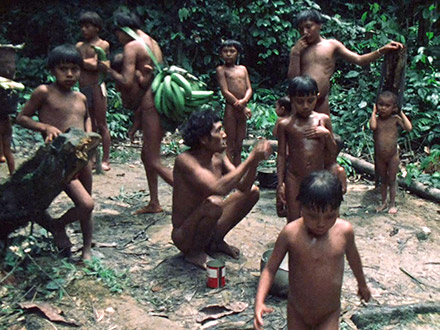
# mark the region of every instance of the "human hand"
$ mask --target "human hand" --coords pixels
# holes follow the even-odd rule
[[[330,133],[330,131],[323,125],[321,120],[319,120],[318,125],[312,127],[305,130],[304,135],[305,138],[314,139],[312,138],[317,138],[329,135]]]
[[[372,115],[376,116],[377,114],[377,107],[375,103],[373,106],[373,110]]]
[[[110,71],[110,65],[109,61],[98,61],[97,65],[98,71],[102,72],[107,73]]]
[[[254,318],[254,329],[259,330],[263,330],[263,326],[264,324],[263,319],[263,315],[268,313],[272,313],[273,312],[273,308],[270,308],[265,305],[265,304],[262,304],[262,306],[257,306],[255,307]]]
[[[308,47],[308,44],[306,39],[307,37],[307,35],[303,35],[295,44],[292,48],[291,51],[291,56],[300,56],[301,52]]]
[[[241,100],[237,100],[233,105],[236,109],[241,110],[243,110],[246,106],[247,102],[243,99],[239,99]]]
[[[391,41],[391,42],[378,49],[379,54],[385,54],[391,51],[402,49],[404,48],[404,46],[403,44],[399,42]]]
[[[59,129],[53,126],[49,125],[44,130],[44,135],[46,136],[45,141],[45,143],[51,142],[52,141],[58,136],[63,133],[59,130]]]
[[[258,162],[265,159],[268,159],[269,157],[272,153],[272,148],[269,141],[265,140],[261,140],[253,149],[251,154],[253,154],[253,155]]]
[[[285,185],[284,183],[277,185],[277,197],[278,201],[281,205],[285,205],[286,204],[285,191]]]
[[[244,113],[247,119],[251,119],[252,115],[251,109],[247,107],[244,109]]]
[[[360,296],[361,300],[365,300],[363,301],[368,302],[371,298],[371,294],[370,290],[366,284],[365,285],[359,286],[358,291],[358,295]]]

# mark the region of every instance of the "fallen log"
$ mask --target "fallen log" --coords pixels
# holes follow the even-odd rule
[[[54,199],[65,189],[67,185],[78,172],[86,166],[91,155],[101,141],[100,135],[96,133],[85,133],[79,129],[71,128],[65,133],[57,137],[52,143],[40,147],[34,156],[23,163],[17,171],[4,183],[0,185],[0,240],[6,240],[9,234],[19,228],[24,226],[30,221],[34,221],[51,232],[54,228],[53,221],[46,210]]]
[[[436,202],[440,202],[440,189],[432,188],[425,185],[419,182],[413,181],[409,184],[402,178],[397,179],[399,185],[405,189],[423,198],[435,201]],[[370,175],[374,176],[375,174],[374,164],[368,162],[345,153],[340,153],[340,156],[350,161],[353,167],[360,172],[366,173]]]
[[[440,313],[440,302],[425,302],[423,303],[395,306],[377,306],[364,308],[354,313],[351,317],[351,319],[359,329],[369,328],[373,325],[388,324],[395,319],[400,321],[414,318],[417,314]]]

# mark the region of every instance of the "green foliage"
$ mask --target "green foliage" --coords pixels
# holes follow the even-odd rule
[[[129,280],[126,272],[122,273],[119,273],[114,270],[109,268],[102,264],[100,260],[96,258],[91,258],[93,259],[89,261],[85,261],[86,267],[84,270],[85,274],[87,275],[96,277],[98,281],[102,282],[103,284],[109,288],[110,292],[115,293],[120,293],[128,286]]]

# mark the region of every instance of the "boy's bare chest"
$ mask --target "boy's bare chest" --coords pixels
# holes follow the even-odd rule
[[[224,72],[225,72],[225,76],[227,80],[233,80],[242,79],[244,80],[246,76],[245,72],[242,68],[238,67],[234,67],[232,68],[226,68]]]
[[[53,93],[48,96],[44,105],[40,110],[40,116],[46,119],[49,117],[50,119],[55,121],[64,120],[69,120],[76,118],[85,118],[87,109],[84,102],[77,94],[71,93],[65,95],[61,95],[57,93]]]
[[[315,45],[310,46],[303,51],[302,57],[301,64],[307,66],[317,66],[327,68],[333,68],[335,65],[335,58],[334,49],[331,45],[326,42],[322,42]]]
[[[300,259],[305,262],[309,262],[312,264],[316,263],[321,264],[325,264],[337,260],[343,259],[345,255],[345,241],[338,235],[333,236],[308,238],[303,240],[297,243],[297,247],[294,253],[297,257],[299,262]]]

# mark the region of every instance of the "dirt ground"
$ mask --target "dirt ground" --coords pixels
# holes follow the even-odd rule
[[[138,157],[119,163],[112,162],[112,170],[102,175],[94,175],[95,222],[94,239],[98,246],[94,248],[94,255],[104,265],[119,272],[127,272],[130,282],[122,294],[113,294],[97,281],[87,278],[73,281],[65,288],[69,296],[52,303],[62,309],[67,317],[75,320],[79,327],[50,322],[37,314],[26,314],[26,321],[10,329],[168,329],[252,329],[254,299],[260,272],[261,254],[272,247],[279,232],[285,224],[285,219],[275,216],[275,190],[262,189],[260,199],[249,215],[226,237],[226,241],[240,248],[241,256],[239,260],[233,260],[223,255],[214,256],[226,262],[226,287],[218,289],[206,288],[206,272],[185,262],[171,240],[171,187],[161,180],[159,190],[164,213],[152,215],[135,215],[131,213],[148,201],[148,190],[144,169]],[[368,283],[374,294],[370,306],[400,305],[433,302],[440,305],[440,206],[399,190],[397,198],[399,210],[398,215],[377,214],[374,210],[379,201],[379,193],[369,181],[350,182],[341,210],[341,216],[353,223]],[[356,281],[346,264],[342,297],[342,329],[357,329],[350,316],[366,307],[358,300]],[[379,325],[370,329],[440,329],[440,314],[417,315],[405,324],[396,318],[388,325]],[[265,318],[266,329],[286,329],[286,299],[270,296],[266,302],[276,310]],[[61,213],[71,204],[63,193],[54,202],[50,211],[54,216]],[[201,322],[201,310],[209,306],[210,312],[238,311],[230,315]],[[75,249],[79,249],[82,241],[79,226],[75,224],[67,229]],[[173,162],[173,156],[164,160],[170,167]]]

